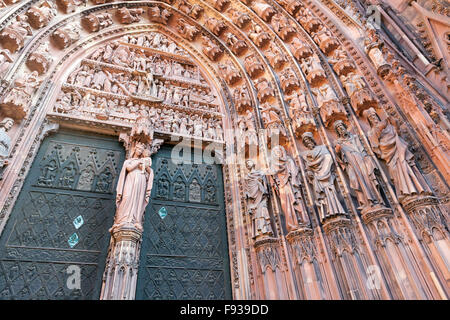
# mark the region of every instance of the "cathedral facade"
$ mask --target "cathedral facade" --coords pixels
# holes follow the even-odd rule
[[[177,0],[146,1],[74,0],[0,0],[0,299],[245,299],[331,300],[448,299],[450,295],[449,194],[450,171],[449,107],[450,3],[445,0]]]

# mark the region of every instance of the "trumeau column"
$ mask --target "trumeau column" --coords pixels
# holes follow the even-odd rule
[[[148,120],[138,119],[130,134],[121,134],[120,138],[124,143],[127,150],[127,158],[124,163],[118,182],[116,203],[117,207],[114,224],[110,230],[111,238],[107,261],[103,278],[103,283],[101,295],[102,300],[133,300],[135,295],[141,243],[143,230],[142,223],[145,209],[149,202],[153,183],[153,171],[151,167],[151,155],[157,152],[164,140],[158,139],[153,140],[153,130]]]

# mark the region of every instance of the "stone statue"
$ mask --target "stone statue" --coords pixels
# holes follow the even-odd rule
[[[272,236],[273,234],[270,215],[268,209],[268,193],[267,184],[264,178],[264,173],[256,169],[253,160],[247,160],[246,165],[248,172],[245,181],[245,193],[247,201],[247,205],[248,211],[252,217],[252,224],[253,238],[257,238],[263,236]]]
[[[349,132],[343,121],[339,120],[334,123],[335,130],[338,135],[337,142],[335,148],[337,156],[337,161],[348,175],[350,184],[350,187],[356,194],[360,210],[372,207],[383,202],[382,198],[378,190],[378,182],[375,175],[376,165],[374,161],[366,152],[362,144],[357,136]]]
[[[6,165],[8,165],[8,160],[11,144],[11,139],[9,135],[8,136],[8,131],[11,129],[14,124],[14,120],[10,118],[4,118],[0,123],[0,179],[2,179],[3,170]]]
[[[368,119],[371,128],[368,133],[368,137],[373,151],[378,157],[386,162],[391,179],[395,187],[397,196],[400,201],[407,196],[411,196],[423,193],[430,193],[431,191],[415,164],[413,155],[408,149],[407,143],[398,135],[396,130],[389,120],[381,120],[376,112],[374,108],[370,108],[363,113]]]
[[[334,165],[332,156],[325,145],[317,146],[315,141],[311,132],[305,132],[302,136],[303,143],[308,150],[301,155],[306,165],[306,172],[308,179],[313,186],[315,192],[316,204],[318,208],[321,221],[323,221],[327,218],[337,215],[346,215],[345,211],[341,204],[334,184],[335,180]]]
[[[13,60],[10,54],[11,54],[9,50],[7,49],[0,49],[0,74],[6,74],[6,72],[13,61]]]
[[[144,212],[149,200],[153,184],[153,171],[151,167],[151,158],[145,155],[145,144],[137,142],[131,153],[131,157],[124,162],[119,178],[117,186],[117,196],[116,200],[117,210],[113,229],[125,226],[133,227],[141,231],[143,230],[141,223]]]
[[[4,113],[11,116],[15,118],[23,118],[28,110],[28,105],[31,99],[32,95],[38,86],[42,83],[42,79],[38,79],[38,72],[34,70],[31,74],[27,74],[22,76],[18,78],[14,81],[14,86],[10,88],[9,92],[6,93],[0,104],[3,109]]]
[[[281,206],[285,216],[286,222],[286,227],[289,232],[298,229],[299,225],[298,217],[302,218],[302,223],[305,223],[306,215],[306,210],[301,200],[300,191],[299,190],[301,183],[298,177],[299,172],[297,166],[294,161],[287,153],[283,146],[277,145],[272,150],[272,169],[274,170],[274,174],[273,178],[275,182],[274,186],[280,200]]]

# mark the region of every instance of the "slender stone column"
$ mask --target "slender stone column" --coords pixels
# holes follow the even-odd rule
[[[101,299],[108,300],[134,300],[137,280],[138,264],[142,234],[138,229],[123,227],[112,231],[112,235],[106,268],[103,279],[103,286],[101,295]]]
[[[116,211],[114,224],[109,231],[112,235],[105,270],[101,295],[101,300],[131,300],[135,298],[140,251],[143,229],[142,225],[144,212],[149,202],[153,183],[153,172],[151,168],[151,155],[157,152],[163,141],[159,139],[153,140],[153,131],[148,119],[138,119],[130,134],[123,134],[119,137],[124,143],[127,150],[127,158],[124,163],[117,186]]]

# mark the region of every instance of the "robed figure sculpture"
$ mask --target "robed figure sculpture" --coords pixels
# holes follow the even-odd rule
[[[317,208],[318,206],[321,221],[325,220],[326,218],[338,215],[346,215],[345,211],[340,201],[334,184],[335,180],[335,166],[331,155],[325,145],[317,146],[311,132],[305,132],[302,136],[303,143],[308,150],[303,153],[302,157],[305,162],[307,170],[306,173],[310,182],[313,186],[315,193]]]
[[[431,191],[415,164],[413,155],[408,149],[408,144],[398,135],[394,126],[387,120],[381,120],[374,109],[370,108],[363,113],[367,118],[371,128],[368,133],[368,137],[373,151],[377,156],[386,162],[391,179],[395,187],[398,199],[401,201],[406,197],[423,193],[431,194]]]
[[[274,171],[274,177],[275,182],[274,186],[280,200],[281,206],[285,216],[286,222],[286,227],[289,232],[299,229],[299,217],[304,225],[307,221],[306,210],[303,204],[300,191],[301,183],[298,177],[299,171],[294,161],[287,153],[283,146],[278,145],[273,148],[271,166]]]
[[[355,192],[358,202],[360,210],[369,208],[384,203],[378,188],[378,182],[375,173],[377,167],[374,160],[366,152],[357,135],[350,133],[343,121],[337,120],[334,124],[335,129],[338,136],[335,147],[338,162],[348,175],[351,189]]]
[[[247,200],[247,208],[252,217],[252,222],[253,238],[257,238],[261,236],[272,236],[273,232],[271,224],[271,220],[268,208],[268,191],[267,184],[265,180],[265,176],[263,172],[259,170],[256,170],[254,162],[251,160],[247,160],[246,165],[248,172],[245,181],[245,192]]]
[[[152,161],[149,155],[149,150],[145,150],[145,144],[138,142],[131,151],[131,157],[124,162],[119,178],[117,186],[117,199],[116,197],[117,210],[115,218],[115,222],[113,228],[128,227],[134,227],[142,232],[142,218],[146,207],[149,201],[152,188],[154,175],[151,166]]]

